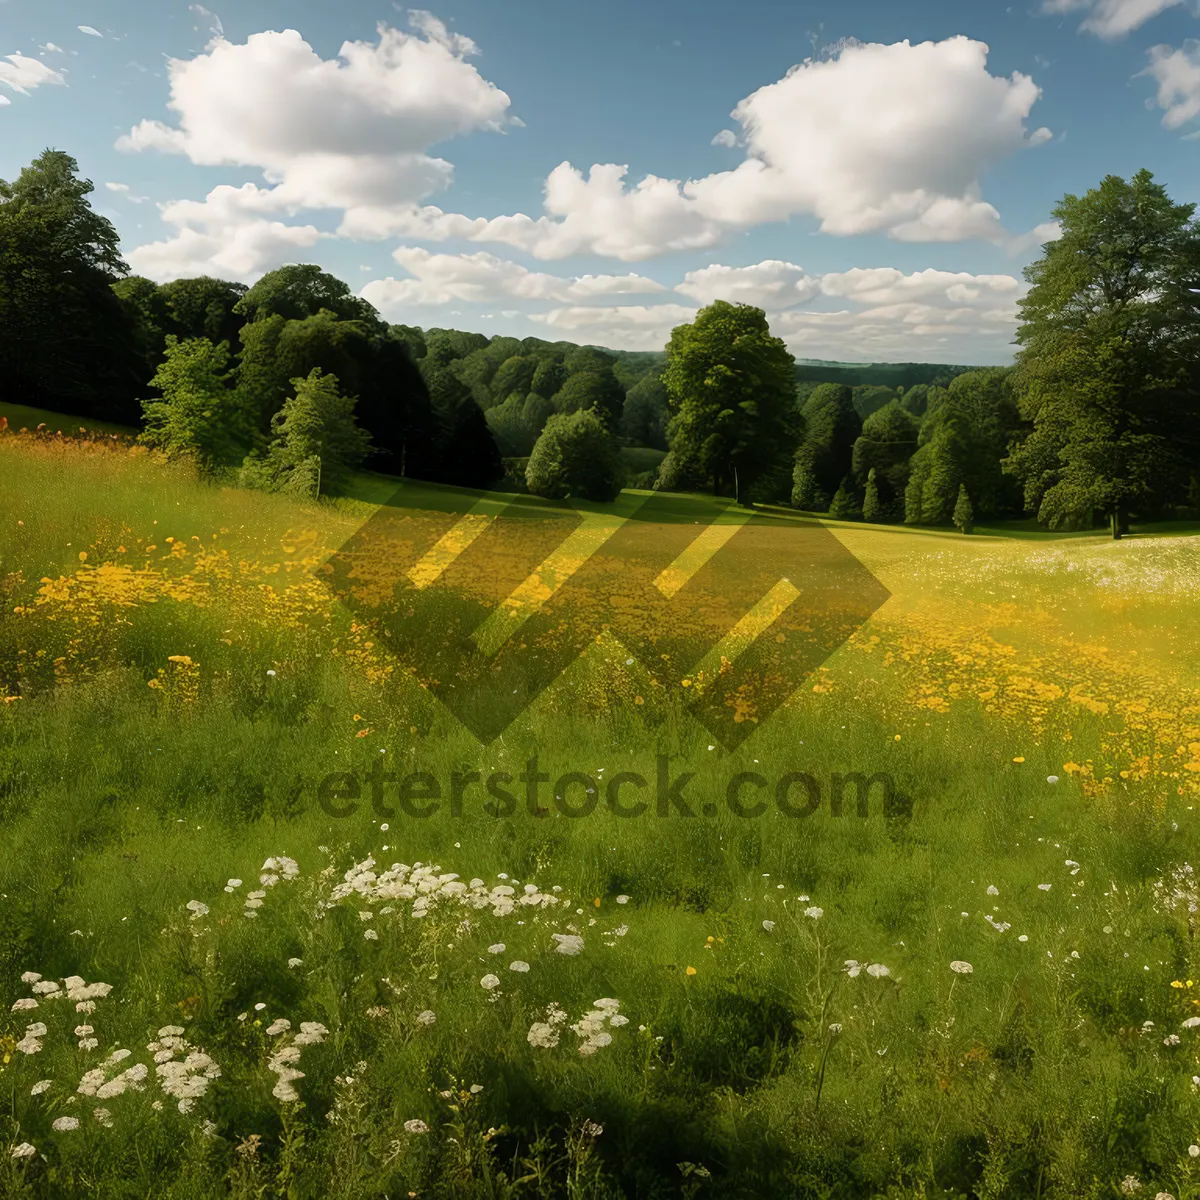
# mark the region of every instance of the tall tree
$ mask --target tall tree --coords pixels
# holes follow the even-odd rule
[[[431,350],[419,363],[420,373],[426,386],[437,430],[436,453],[424,478],[458,486],[488,488],[503,476],[504,470],[496,440],[483,412],[475,402],[468,387],[444,364],[439,362],[438,344],[432,337],[429,342]]]
[[[290,264],[267,273],[250,288],[235,305],[233,312],[251,321],[258,321],[277,314],[289,320],[306,318],[326,309],[342,319],[362,321],[378,331],[383,323],[377,311],[369,302],[352,294],[347,284],[313,264]]]
[[[813,389],[801,410],[804,432],[795,448],[792,505],[808,511],[823,511],[839,488],[843,479],[852,470],[853,448],[863,429],[863,424],[854,407],[851,388],[844,384],[824,383]]]
[[[313,367],[308,376],[291,380],[293,393],[272,420],[273,440],[265,455],[253,454],[247,458],[243,471],[243,482],[288,493],[313,496],[338,490],[351,472],[366,457],[370,436],[357,426],[354,415],[355,398],[343,393],[336,377]]]
[[[12,182],[0,181],[0,393],[0,397],[80,415],[136,424],[140,414],[139,391],[146,381],[147,358],[130,308],[113,293],[112,284],[129,272],[118,251],[118,235],[110,222],[93,211],[86,197],[94,190],[91,181],[78,178],[76,160],[61,151],[47,150]]]
[[[903,517],[903,497],[910,470],[910,460],[917,449],[919,426],[918,420],[902,408],[898,400],[894,400],[867,417],[863,423],[861,436],[854,443],[852,454],[852,470],[857,481],[865,485],[870,476],[874,477],[874,504],[878,506],[870,519],[875,520]]]
[[[1021,412],[1033,429],[1010,456],[1008,466],[1023,482],[1027,507],[1053,528],[1090,523],[1095,513],[1106,515],[1117,538],[1131,514],[1182,500],[1189,471],[1200,459],[1200,235],[1193,204],[1173,204],[1149,171],[1141,170],[1128,181],[1112,174],[1082,197],[1067,195],[1053,212],[1062,225],[1062,238],[1044,247],[1043,257],[1025,269],[1031,291],[1019,303],[1022,311],[1015,381]]]
[[[668,343],[664,380],[672,413],[667,436],[676,461],[695,464],[712,482],[715,495],[732,483],[738,503],[746,502],[750,487],[761,477],[771,473],[790,446],[796,429],[794,359],[781,339],[771,336],[763,309],[717,301],[701,310],[693,323],[675,327]]]
[[[667,449],[666,431],[669,418],[668,398],[662,367],[654,367],[645,373],[626,394],[621,423],[621,433],[636,443],[658,449]]]
[[[139,439],[143,444],[174,454],[193,454],[204,471],[233,463],[241,459],[252,436],[252,420],[243,403],[241,394],[230,385],[230,358],[226,342],[216,346],[204,338],[181,341],[174,335],[166,336],[165,357],[151,383],[161,392],[162,399],[144,401],[144,429]]]
[[[205,337],[216,344],[227,340],[232,347],[238,345],[238,336],[245,319],[236,309],[248,290],[245,284],[204,276],[177,280],[161,285],[159,292],[167,309],[170,325],[169,331],[182,338]]]

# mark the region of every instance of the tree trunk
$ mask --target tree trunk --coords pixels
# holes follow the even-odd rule
[[[1115,508],[1110,511],[1110,524],[1113,541],[1121,539],[1120,520],[1117,508]]]

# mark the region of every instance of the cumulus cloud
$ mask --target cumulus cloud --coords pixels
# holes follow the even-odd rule
[[[713,246],[730,231],[800,215],[816,216],[824,233],[846,235],[884,231],[901,240],[933,242],[983,238],[1002,243],[1009,238],[994,207],[982,198],[979,180],[987,167],[1010,153],[1045,142],[1052,134],[1043,127],[1029,134],[1024,125],[1041,92],[1031,78],[1016,71],[1009,79],[988,74],[985,44],[960,35],[940,42],[880,44],[842,43],[830,57],[806,61],[741,101],[730,114],[741,125],[746,158],[735,168],[684,182],[648,175],[630,187],[622,164],[594,164],[586,175],[567,161],[553,169],[545,184],[544,216],[467,217],[432,206],[372,214],[372,221],[354,229],[360,236],[395,234],[435,241],[451,237],[506,244],[546,260],[590,252],[632,262],[667,252]],[[714,141],[728,145],[724,130]]]
[[[510,123],[508,96],[482,77],[464,57],[478,52],[472,40],[453,33],[427,12],[410,13],[411,34],[380,24],[377,43],[344,42],[336,59],[323,60],[295,30],[252,34],[243,45],[217,37],[195,59],[169,61],[170,108],[178,115],[178,124],[145,119],[118,140],[117,149],[127,152],[155,151],[183,155],[198,165],[257,167],[269,187],[217,188],[203,202],[179,201],[170,209],[175,217],[190,213],[191,224],[175,238],[181,263],[196,264],[197,226],[227,234],[241,221],[248,227],[234,238],[239,274],[253,270],[248,263],[291,244],[311,245],[311,226],[289,227],[264,217],[315,209],[342,209],[344,233],[372,223],[371,213],[412,205],[452,181],[453,165],[427,153],[431,146],[476,129],[501,130]],[[167,270],[171,243],[158,243],[150,256],[160,270]]]
[[[118,150],[181,152],[197,165],[257,167],[272,186],[278,208],[342,208],[351,222],[357,210],[414,203],[452,181],[452,164],[426,153],[431,146],[476,129],[503,130],[510,98],[482,77],[464,56],[476,52],[472,41],[452,33],[426,12],[410,14],[414,35],[380,24],[377,43],[345,42],[335,60],[323,60],[296,30],[257,33],[236,45],[218,36],[199,57],[169,61],[170,107],[178,116],[178,125],[145,119],[117,142]]]
[[[688,272],[675,290],[703,305],[719,298],[734,303],[744,303],[764,308],[785,308],[808,298],[819,292],[820,280],[807,275],[803,268],[795,264],[777,260],[767,260],[747,267],[733,267],[716,264]]]
[[[1080,26],[1081,30],[1093,33],[1103,38],[1113,40],[1123,37],[1166,10],[1181,4],[1184,0],[1044,0],[1042,11],[1050,15],[1059,15],[1087,9],[1087,15]]]
[[[1180,48],[1174,49],[1166,45],[1156,45],[1148,51],[1149,65],[1137,74],[1151,76],[1158,84],[1156,100],[1159,107],[1165,110],[1162,123],[1166,129],[1176,129],[1195,118],[1200,112],[1200,41],[1188,38]]]
[[[0,83],[23,95],[28,95],[30,91],[45,84],[65,85],[65,80],[62,75],[38,60],[17,53],[6,56],[6,60],[0,60]],[[8,97],[3,97],[3,103],[9,103]]]
[[[488,302],[503,299],[550,301],[586,300],[605,296],[651,294],[668,290],[661,284],[640,275],[586,275],[572,279],[534,271],[484,252],[462,255],[436,254],[420,247],[399,247],[392,256],[412,277],[398,280],[390,277],[369,282],[360,293],[385,315],[403,311],[407,306],[448,304],[455,301]]]
[[[1018,318],[1017,301],[1028,292],[1028,284],[1009,274],[981,275],[932,269],[907,273],[894,268],[855,269],[810,276],[797,264],[772,259],[740,268],[716,264],[687,273],[662,303],[602,303],[604,297],[666,291],[661,284],[637,275],[566,278],[534,271],[485,253],[445,255],[405,246],[394,255],[413,278],[372,280],[359,292],[389,319],[433,324],[459,312],[444,306],[494,303],[510,297],[529,306],[523,310],[506,308],[499,314],[572,340],[630,349],[662,349],[675,326],[693,320],[699,308],[718,298],[765,308],[771,328],[798,356],[852,360],[929,360],[995,362],[1007,359]],[[497,319],[492,312],[476,314],[477,321]]]
[[[278,203],[271,191],[248,184],[240,188],[223,185],[211,191],[204,201],[176,201],[158,205],[163,222],[178,227],[174,237],[134,248],[125,255],[134,271],[160,282],[206,274],[250,284],[268,270],[296,260],[298,251],[312,247],[324,236],[313,225],[292,225],[270,218]]]
[[[726,147],[734,147],[737,143],[737,136],[734,131],[727,129],[721,129],[711,140],[711,144]]]

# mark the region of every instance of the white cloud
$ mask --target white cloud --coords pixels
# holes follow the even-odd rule
[[[516,263],[500,259],[486,252],[462,255],[436,254],[418,247],[399,247],[392,256],[413,278],[397,280],[391,277],[371,281],[359,292],[384,314],[399,313],[409,306],[448,304],[455,301],[486,302],[508,298],[537,301],[586,300],[601,296],[647,294],[665,291],[665,286],[643,276],[586,275],[573,279],[532,271]]]
[[[609,294],[633,294],[662,286],[638,276],[587,276],[574,280],[532,271],[488,254],[442,255],[404,246],[395,257],[412,272],[413,279],[374,279],[359,292],[389,319],[436,325],[461,311],[446,307],[453,304],[490,304],[511,297],[528,306],[499,312],[506,321],[522,320],[570,340],[629,349],[662,349],[675,326],[693,320],[699,307],[715,299],[752,303],[766,310],[771,329],[797,356],[850,360],[994,362],[1008,360],[1018,319],[1017,301],[1028,292],[1028,284],[1012,275],[976,275],[931,269],[906,274],[895,268],[854,269],[811,277],[798,265],[772,259],[745,267],[711,266],[687,273],[673,291],[690,302],[612,304],[579,302]],[[540,310],[539,301],[553,304]]]
[[[1038,225],[1032,230],[1025,234],[1015,237],[1008,242],[1005,248],[1010,257],[1022,254],[1029,250],[1060,239],[1063,231],[1060,223],[1056,219]]]
[[[297,226],[270,219],[268,215],[276,209],[276,200],[270,191],[248,183],[239,189],[224,185],[211,191],[204,201],[177,201],[158,205],[163,222],[177,226],[177,233],[169,239],[136,247],[125,255],[134,271],[160,282],[206,274],[249,283],[273,268],[296,260],[298,251],[315,245],[324,236],[312,225]]]
[[[43,53],[51,53],[51,52],[64,53],[63,49],[52,42],[48,42],[43,45],[39,45],[39,50]]]
[[[28,95],[30,91],[44,84],[65,85],[65,80],[59,72],[53,70],[38,60],[17,53],[6,56],[6,60],[0,62],[0,83],[23,95]],[[5,103],[9,102],[5,96]]]
[[[106,182],[104,186],[108,190],[121,196],[132,203],[138,204],[147,201],[149,197],[144,196],[133,193],[129,185],[118,182]]]
[[[1044,0],[1042,11],[1047,14],[1058,15],[1086,9],[1088,13],[1079,28],[1107,39],[1117,39],[1125,36],[1161,13],[1180,4],[1184,0]]]
[[[688,272],[675,290],[703,305],[719,298],[734,303],[744,303],[764,308],[785,308],[807,299],[819,291],[820,281],[806,274],[803,268],[794,264],[777,260],[768,260],[746,267],[732,267],[716,264]]]
[[[626,166],[594,163],[587,175],[566,161],[550,172],[545,185],[545,215],[472,218],[430,207],[375,212],[353,231],[361,236],[397,234],[433,241],[453,237],[506,244],[546,260],[590,252],[632,262],[670,251],[711,247],[731,231],[804,214],[818,218],[822,233],[846,235],[883,231],[905,241],[1008,240],[996,210],[982,198],[979,179],[1001,157],[1048,140],[1049,129],[1026,133],[1025,122],[1041,93],[1032,79],[1018,72],[1006,79],[987,73],[987,45],[959,35],[940,42],[880,44],[842,43],[828,59],[806,61],[741,101],[731,114],[741,126],[747,156],[736,168],[685,182],[648,175],[632,187],[625,184]]]
[[[96,29],[88,25],[79,25],[77,27],[79,31],[87,35],[101,38],[104,36]]]
[[[1200,114],[1200,41],[1188,38],[1181,48],[1173,49],[1166,45],[1156,45],[1148,51],[1149,65],[1137,74],[1152,76],[1158,84],[1157,103],[1165,111],[1161,122],[1166,129],[1177,129]]]
[[[724,147],[734,147],[737,143],[737,136],[734,131],[727,129],[721,129],[711,140],[711,144]]]
[[[322,60],[296,30],[257,33],[238,46],[218,37],[193,60],[169,60],[170,107],[179,117],[178,126],[144,119],[116,144],[123,151],[157,150],[183,154],[196,164],[254,167],[263,171],[276,210],[343,209],[348,229],[375,210],[411,205],[452,181],[453,165],[426,152],[431,146],[476,129],[502,130],[508,122],[509,96],[484,79],[463,57],[476,51],[469,39],[447,32],[444,25],[425,12],[410,13],[415,35],[379,25],[377,43],[345,42],[336,59]]]

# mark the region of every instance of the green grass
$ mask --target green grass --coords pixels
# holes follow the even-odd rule
[[[436,518],[446,490],[360,473],[348,500],[310,505],[205,485],[145,458],[8,442],[0,447],[0,696],[0,780],[0,1196],[313,1196],[1114,1197],[1130,1174],[1148,1195],[1200,1196],[1196,1115],[1197,1032],[1181,1027],[1200,986],[1200,960],[1184,906],[1158,905],[1155,884],[1197,854],[1196,778],[1177,751],[1200,739],[1200,617],[1194,540],[959,536],[826,522],[894,595],[865,629],[735,751],[725,751],[687,711],[688,688],[657,689],[615,641],[601,637],[493,743],[483,747],[319,585],[321,564],[385,501],[404,531]],[[376,764],[429,773],[447,790],[454,772],[520,774],[534,754],[551,780],[578,771],[602,784],[618,773],[694,772],[687,815],[563,816],[543,783],[537,816],[515,782],[513,812],[489,815],[480,784],[468,789],[461,814],[406,815],[392,786],[375,812],[368,779]],[[422,918],[408,896],[333,891],[370,854],[379,865],[427,863],[490,887],[535,885],[557,903],[499,914],[444,894]],[[739,772],[774,780],[799,770],[823,783],[822,804],[810,818],[730,813],[724,787]],[[186,1113],[164,1089],[148,1046],[172,1025],[221,1068]],[[903,801],[833,817],[825,780],[851,770],[891,775]],[[10,1013],[25,972],[113,985],[89,1015],[65,999]],[[149,1070],[144,1088],[101,1099],[76,1090],[118,1048]],[[305,1021],[324,1025],[324,1040],[300,1048],[298,1102],[278,1098],[272,1060]],[[349,771],[363,782],[356,812],[335,820],[317,798],[323,778]],[[610,997],[629,1023],[602,1026],[612,1041],[581,1055],[590,1035],[568,1027]],[[426,636],[447,643],[476,600],[447,590]],[[569,1015],[553,1048],[528,1040],[553,1003]],[[522,499],[531,534],[574,506]],[[260,886],[262,864],[285,854],[300,875]],[[35,1019],[48,1026],[38,1053],[15,1048]],[[730,506],[710,496],[692,500],[700,523]],[[584,943],[578,956],[554,948],[573,927]],[[806,520],[783,509],[776,519],[799,536]],[[72,1030],[86,1022],[98,1045],[81,1049]],[[1099,788],[1065,767],[1091,761]],[[14,1160],[6,1148],[26,1142],[38,1153]],[[889,973],[847,972],[849,958]]]

